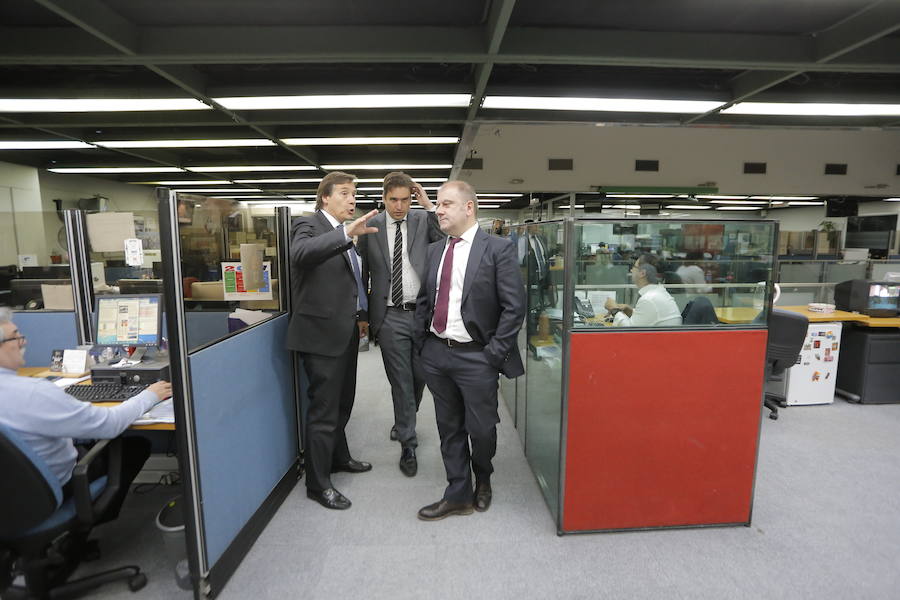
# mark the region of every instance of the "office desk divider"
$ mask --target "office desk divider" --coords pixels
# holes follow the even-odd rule
[[[293,356],[284,348],[289,311],[288,235],[290,214],[286,207],[263,212],[210,198],[184,196],[159,187],[158,192],[170,365],[175,400],[176,430],[184,491],[188,558],[195,597],[213,597],[219,593],[300,476],[300,452],[297,379]],[[204,275],[209,282],[219,275],[219,264],[233,259],[229,239],[243,242],[250,237],[266,245],[273,272],[283,283],[266,304],[265,320],[229,333],[227,315],[240,301],[217,301],[221,309],[193,311],[186,307],[184,277]],[[192,218],[203,218],[202,227],[193,227]]]
[[[525,413],[523,436],[526,455],[560,533],[750,524],[761,422],[767,333],[766,316],[771,308],[777,226],[772,220],[569,219],[510,226],[506,233],[516,244],[527,291],[525,373],[515,386],[516,417]],[[634,307],[641,297],[629,273],[641,255],[655,266],[661,286],[671,295],[667,325],[655,323],[632,326],[604,319],[606,298]],[[752,323],[715,323],[715,311],[733,307],[757,314]],[[712,322],[689,313],[687,324],[675,316],[691,301],[701,302],[712,315]]]
[[[76,325],[76,317],[73,311],[56,311],[43,310],[39,311],[16,311],[13,318],[20,331],[28,338],[25,353],[25,366],[32,367],[47,366],[50,361],[51,352],[55,349],[75,348],[78,344]]]

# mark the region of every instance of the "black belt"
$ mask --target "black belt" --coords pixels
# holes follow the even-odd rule
[[[474,341],[468,342],[461,342],[446,338],[442,338],[432,333],[429,334],[440,343],[454,349],[478,351],[482,350],[485,347],[479,343]]]
[[[416,307],[416,302],[409,302],[408,303],[404,303],[400,305],[392,305],[387,308],[393,308],[405,311],[415,311]]]

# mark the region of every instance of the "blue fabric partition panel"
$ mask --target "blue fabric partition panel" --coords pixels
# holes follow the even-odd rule
[[[282,315],[189,356],[203,518],[205,527],[207,559],[210,567],[216,562],[295,461],[298,447],[295,422],[291,356],[284,346],[289,316]]]
[[[13,319],[21,334],[27,336],[27,342],[25,356],[26,366],[33,367],[48,366],[52,350],[59,349],[76,348],[78,344],[75,317],[74,312],[57,312],[30,311],[26,312],[14,312]]]

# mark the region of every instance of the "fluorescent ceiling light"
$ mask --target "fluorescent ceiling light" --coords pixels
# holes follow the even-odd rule
[[[215,196],[211,196],[208,198],[215,199],[240,199],[244,200],[249,199],[266,199],[273,200],[279,197],[275,195],[217,195]]]
[[[757,204],[764,205],[770,203],[766,200],[755,200],[744,199],[740,200],[711,200],[710,203],[715,204],[736,204],[740,205],[753,204]]]
[[[762,210],[762,207],[744,206],[720,206],[715,208],[718,210],[744,211],[755,211]]]
[[[578,111],[675,113],[705,113],[723,105],[718,101],[703,101],[644,99],[587,98],[513,96],[486,96],[482,106],[487,109],[567,110]]]
[[[498,197],[502,197],[515,198],[520,197],[524,195],[523,193],[477,193],[477,197],[492,197],[490,198]]]
[[[317,198],[317,194],[304,194],[292,195],[291,194],[287,195],[288,198],[303,199],[313,199]]]
[[[725,114],[766,115],[820,116],[900,116],[900,104],[844,103],[784,103],[762,102],[742,102],[720,111]]]
[[[90,168],[52,168],[48,170],[55,173],[63,173],[98,174],[102,173],[106,174],[127,173],[165,173],[182,172],[183,169],[175,167],[92,167]]]
[[[814,200],[818,199],[818,196],[750,196],[749,199],[752,200]]]
[[[578,205],[576,204],[574,208],[577,209],[583,209],[584,207],[584,205]],[[563,205],[565,206],[561,206],[560,209],[570,209],[570,205]]]
[[[163,185],[165,186],[172,185],[228,185],[233,183],[227,180],[173,180],[171,181],[155,181],[133,182],[128,183],[139,185]]]
[[[327,170],[384,170],[429,169],[448,169],[452,168],[452,164],[335,164],[333,165],[321,165],[321,168]]]
[[[194,98],[118,99],[101,98],[95,99],[84,98],[72,99],[0,99],[0,112],[111,112],[134,111],[169,111],[192,110],[210,110],[211,107]]]
[[[708,205],[666,205],[666,208],[672,209],[693,210],[702,210],[711,209],[712,207]]]
[[[618,205],[614,205],[610,208],[621,209],[640,209],[641,207],[638,203],[637,205],[633,204],[616,204]]]
[[[261,192],[262,190],[258,188],[228,188],[224,189],[220,188],[186,188],[184,189],[173,189],[174,192],[200,193],[235,192],[245,191],[246,192]]]
[[[0,141],[0,150],[33,150],[56,149],[89,149],[96,147],[85,142],[75,141],[60,141]]]
[[[97,145],[109,148],[175,148],[206,147],[241,147],[272,146],[276,144],[270,140],[263,138],[251,139],[206,139],[184,140],[135,140],[113,141],[98,141],[92,142]]]
[[[418,183],[439,183],[448,181],[448,177],[417,177],[413,180]],[[382,183],[384,178],[357,178],[355,181],[358,183]]]
[[[226,108],[234,110],[292,109],[393,108],[447,107],[468,107],[471,101],[471,94],[357,94],[353,95],[270,96],[242,97],[226,97],[212,99]]]
[[[789,201],[787,206],[818,206],[825,205],[825,201]]]
[[[900,198],[886,198],[882,200],[884,201],[889,202],[900,202]]]
[[[358,137],[336,138],[284,138],[280,140],[287,145],[313,146],[320,145],[377,145],[422,144],[454,144],[459,141],[459,137],[432,137],[421,136],[417,137]]]
[[[309,165],[239,165],[237,166],[190,166],[185,168],[189,171],[196,172],[241,172],[264,171],[295,171],[316,170],[316,167]]]
[[[660,199],[671,198],[674,196],[671,194],[607,194],[606,197],[611,198],[637,198],[656,199]]]
[[[693,197],[697,199],[722,200],[740,200],[748,198],[746,195],[737,196],[727,195],[697,195]],[[678,196],[681,197],[688,197],[686,196]]]
[[[323,178],[264,178],[262,179],[236,179],[235,182],[240,183],[314,183],[321,182]]]

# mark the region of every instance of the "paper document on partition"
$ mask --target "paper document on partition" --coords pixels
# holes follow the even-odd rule
[[[143,415],[133,422],[135,424],[175,423],[175,418],[173,400],[170,398],[157,404]]]
[[[91,250],[95,252],[123,252],[126,239],[136,238],[133,212],[106,212],[106,213],[86,214],[86,221]]]
[[[606,300],[611,298],[613,302],[616,302],[616,292],[608,290],[592,290],[587,292],[590,301],[596,316],[603,316],[609,313],[605,307]]]

